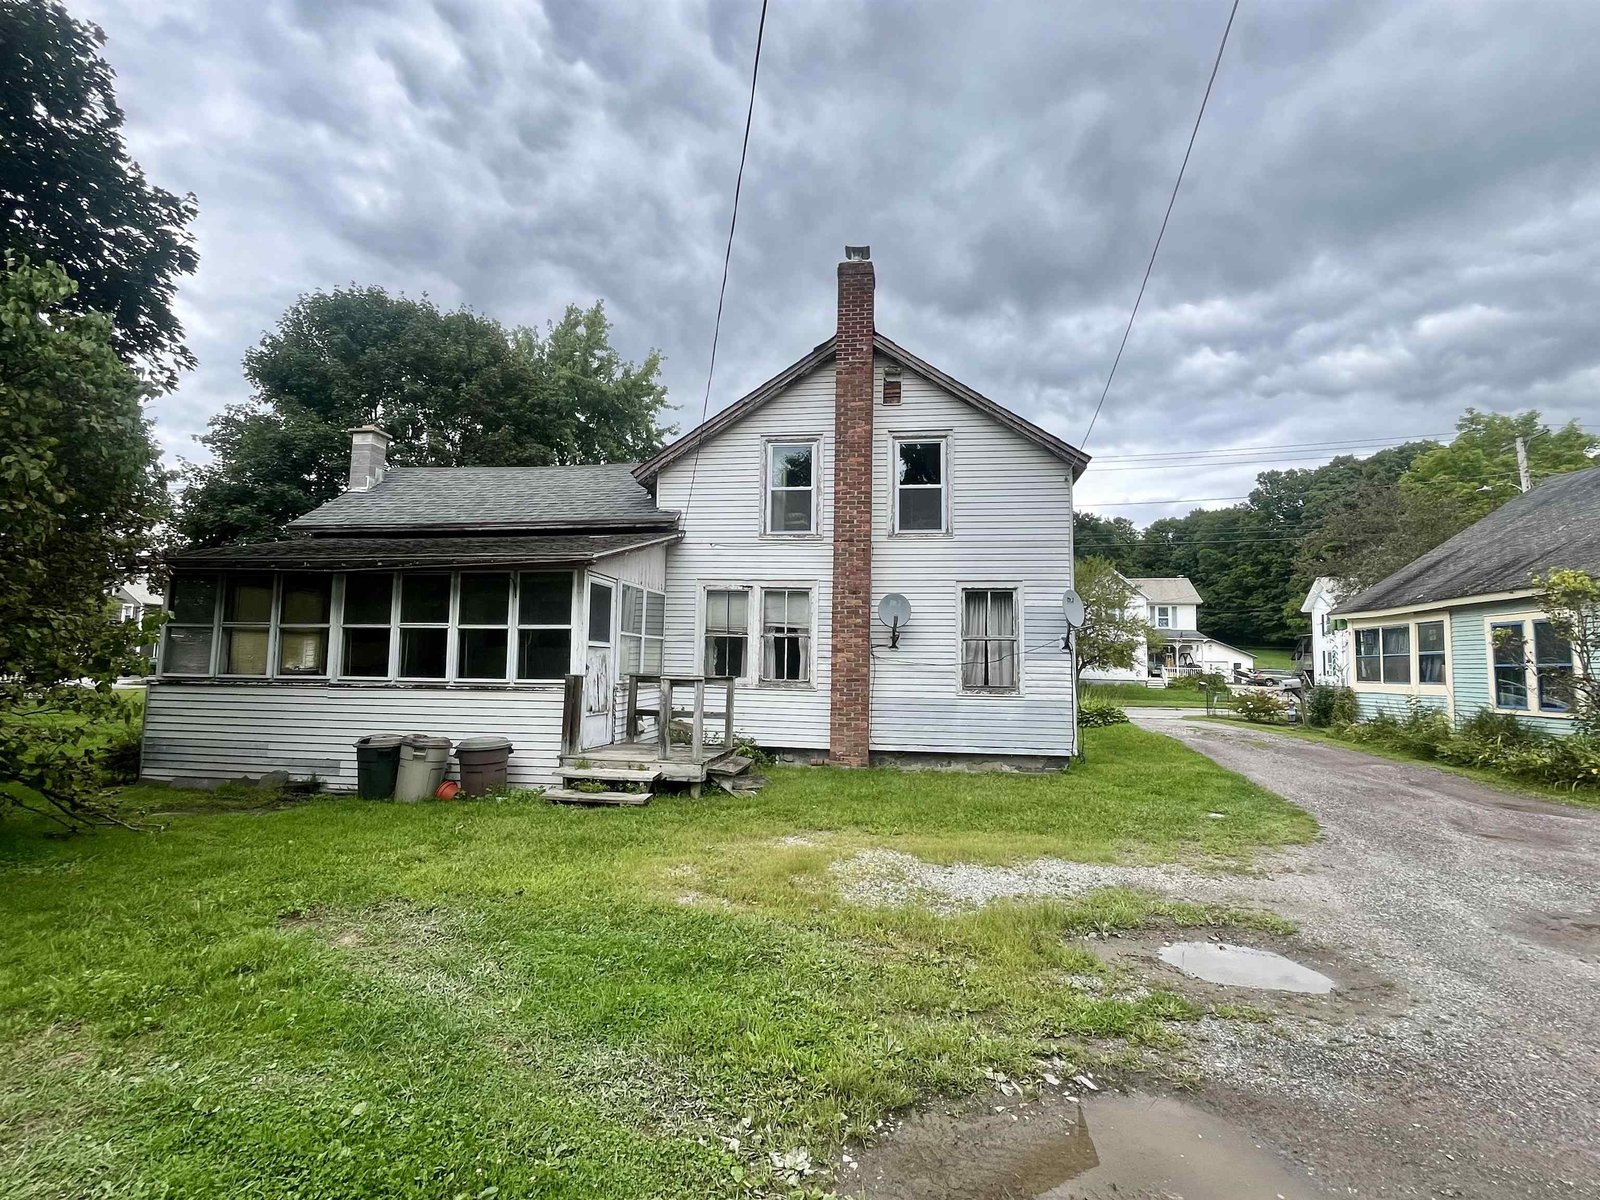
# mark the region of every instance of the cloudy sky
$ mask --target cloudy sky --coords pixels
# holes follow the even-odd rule
[[[106,28],[132,151],[158,184],[198,195],[201,269],[180,291],[180,311],[201,366],[155,412],[168,453],[194,457],[207,417],[247,394],[239,359],[299,293],[357,281],[467,305],[511,323],[544,323],[569,303],[604,298],[628,357],[659,347],[681,428],[698,421],[760,0],[686,4],[532,0],[68,0],[69,8]],[[1600,428],[1600,8],[1592,3],[1298,3],[1244,0],[1139,321],[1092,439],[1081,501],[1142,522],[1190,507],[1111,502],[1242,495],[1263,461],[1310,466],[1306,450],[1267,450],[1236,466],[1138,469],[1116,455],[1446,434],[1462,408],[1525,408]],[[1139,283],[1227,15],[1227,0],[1143,4],[772,0],[712,412],[832,333],[833,268],[846,242],[870,242],[878,269],[878,326],[916,353],[1073,442],[1082,439]]]

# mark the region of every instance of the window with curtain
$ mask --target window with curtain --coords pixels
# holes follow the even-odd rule
[[[962,690],[967,691],[1015,691],[1017,686],[1019,653],[1017,629],[1017,595],[1014,589],[962,589]]]
[[[1442,685],[1446,684],[1446,649],[1444,621],[1419,622],[1416,626],[1418,679],[1419,684]]]
[[[708,589],[705,594],[705,630],[703,671],[707,676],[742,678],[747,676],[749,627],[749,592],[744,589]]]
[[[274,577],[269,574],[237,574],[225,577],[222,620],[222,659],[220,674],[238,676],[265,676],[269,674],[269,646],[274,594]]]
[[[946,479],[945,459],[946,443],[943,439],[896,440],[895,447],[895,527],[897,532],[944,532],[946,528]]]
[[[1382,639],[1382,679],[1384,683],[1397,684],[1411,683],[1410,641],[1410,627],[1406,625],[1383,627],[1381,631]]]
[[[219,583],[217,576],[203,575],[181,575],[174,578],[169,588],[169,619],[163,629],[164,645],[161,664],[162,674],[203,676],[211,673]]]
[[[811,594],[809,590],[789,589],[767,589],[762,593],[762,681],[774,683],[805,683],[810,681],[811,615]]]
[[[362,573],[345,575],[341,613],[342,641],[341,678],[387,678],[391,676],[391,639],[395,575],[388,573]]]
[[[279,601],[278,675],[319,677],[327,674],[328,639],[330,626],[332,577],[325,574],[286,574],[282,579]]]
[[[767,444],[766,483],[767,487],[765,529],[768,534],[810,534],[815,532],[815,470],[818,442],[772,442]]]
[[[572,609],[573,577],[571,572],[524,572],[519,576],[517,618],[518,657],[517,678],[524,680],[561,679],[571,670]]]
[[[457,679],[505,680],[508,676],[509,624],[512,577],[509,572],[464,573],[460,576],[457,621]]]
[[[1355,654],[1356,678],[1358,682],[1379,682],[1389,684],[1407,684],[1411,682],[1411,626],[1407,624],[1359,629],[1355,631]],[[1440,625],[1441,657],[1438,664],[1442,679],[1442,625]]]

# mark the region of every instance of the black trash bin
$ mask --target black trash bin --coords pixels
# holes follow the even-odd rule
[[[513,747],[511,740],[497,736],[481,736],[464,739],[455,747],[455,755],[460,765],[460,781],[463,794],[470,796],[481,796],[506,783],[508,759]]]
[[[358,783],[358,796],[368,799],[390,799],[395,791],[402,739],[398,734],[367,735],[354,743],[357,753]]]

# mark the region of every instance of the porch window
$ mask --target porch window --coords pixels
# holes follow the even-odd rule
[[[274,578],[268,574],[239,574],[226,577],[222,618],[222,643],[223,659],[221,674],[235,676],[266,676],[269,672],[269,649],[274,593]]]
[[[1419,622],[1416,627],[1418,647],[1418,680],[1419,684],[1442,685],[1446,684],[1446,662],[1444,621]]]
[[[1015,589],[962,588],[962,690],[972,692],[1011,692],[1016,690],[1018,649],[1017,616],[1017,597]]]
[[[1552,623],[1546,620],[1535,620],[1533,624],[1534,636],[1534,662],[1540,711],[1562,713],[1569,711],[1573,692],[1574,662],[1573,648],[1569,640],[1561,636]]]
[[[659,674],[662,668],[664,636],[664,594],[628,584],[621,586],[620,638],[621,660],[618,674]]]
[[[327,674],[328,641],[331,611],[331,576],[324,574],[288,574],[282,578],[278,612],[279,628],[277,673],[286,676],[323,676]]]
[[[451,600],[451,576],[447,574],[406,574],[401,577],[400,626],[400,656],[399,677],[409,679],[445,679],[448,674],[448,652]]]
[[[1409,684],[1411,680],[1411,627],[1407,625],[1388,626],[1359,629],[1355,632],[1356,655],[1356,678],[1358,682],[1379,682],[1389,684]],[[1442,645],[1438,669],[1442,672]]]
[[[570,572],[525,572],[520,575],[518,585],[518,658],[517,677],[524,680],[557,679],[564,677],[571,668],[572,608],[573,579]]]
[[[946,441],[942,439],[908,440],[895,441],[895,528],[897,532],[940,533],[947,531],[947,498]]]
[[[1526,643],[1523,621],[1493,623],[1491,630],[1494,695],[1495,708],[1527,710],[1529,697],[1526,666]]]
[[[705,602],[706,614],[703,671],[707,676],[741,678],[747,675],[749,624],[748,606],[749,592],[742,589],[707,589]]]
[[[340,671],[342,676],[356,678],[386,678],[390,676],[391,634],[394,622],[393,606],[395,576],[387,573],[373,574],[350,574],[345,576],[342,605],[343,649]]]
[[[806,683],[810,681],[811,613],[811,594],[809,590],[791,589],[763,590],[762,663],[761,681],[768,683]]]
[[[769,534],[811,534],[815,532],[815,513],[817,441],[799,442],[769,442],[766,447],[766,516],[765,532]]]
[[[506,572],[464,573],[460,577],[457,623],[457,677],[462,679],[505,680],[508,675],[509,621],[511,594],[511,574]]]
[[[188,575],[176,577],[172,582],[169,602],[170,618],[164,629],[165,644],[161,664],[163,674],[203,676],[211,673],[219,581],[215,576]]]

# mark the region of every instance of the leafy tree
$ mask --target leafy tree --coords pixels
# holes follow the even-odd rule
[[[377,422],[394,435],[393,461],[400,465],[521,466],[632,460],[654,453],[666,432],[656,421],[666,401],[656,352],[637,365],[624,362],[610,344],[610,326],[601,303],[585,310],[572,306],[542,334],[527,328],[508,330],[496,321],[466,309],[444,312],[431,302],[390,295],[377,286],[303,296],[243,362],[255,395],[216,416],[200,440],[213,454],[211,463],[187,466],[178,530],[201,545],[280,537],[287,522],[339,494],[347,475],[350,427]]]
[[[82,743],[82,725],[117,708],[110,683],[132,667],[155,625],[117,622],[107,599],[110,588],[147,567],[152,527],[164,511],[166,492],[156,447],[140,407],[144,386],[117,355],[109,318],[72,311],[73,283],[57,265],[37,267],[8,254],[0,281],[0,424],[7,445],[0,463],[0,594],[0,803],[34,808],[69,822],[96,818],[93,800],[101,777],[97,761]]]
[[[1075,556],[1106,558],[1123,570],[1136,572],[1141,536],[1140,531],[1128,517],[1107,518],[1088,511],[1074,512],[1073,530],[1074,536],[1073,548]]]
[[[1137,592],[1108,559],[1092,556],[1076,559],[1074,567],[1075,589],[1085,604],[1085,622],[1073,637],[1078,669],[1134,669],[1139,663],[1140,649],[1156,654],[1164,643],[1160,632],[1134,613],[1130,606]]]
[[[1589,572],[1577,569],[1555,569],[1531,581],[1540,590],[1539,603],[1557,634],[1570,645],[1580,666],[1569,674],[1541,678],[1541,687],[1551,689],[1564,703],[1568,704],[1583,730],[1591,734],[1600,733],[1600,580]]]
[[[106,36],[96,25],[75,21],[57,0],[0,0],[0,234],[5,252],[59,264],[78,287],[63,303],[63,312],[101,311],[112,319],[111,343],[126,362],[143,367],[156,382],[171,386],[179,369],[194,365],[171,305],[177,277],[194,272],[198,259],[187,227],[197,213],[193,196],[180,197],[148,183],[140,167],[127,154],[120,132],[124,116],[115,99],[112,70],[99,53]]]

